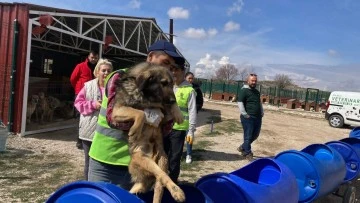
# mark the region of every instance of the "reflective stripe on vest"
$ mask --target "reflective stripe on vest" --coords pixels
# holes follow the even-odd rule
[[[106,117],[106,111],[108,103],[108,99],[106,94],[104,94],[100,112],[99,114],[98,121],[91,147],[89,152],[89,156],[97,161],[113,165],[121,165],[128,166],[130,159],[129,150],[127,142],[127,134],[120,130],[112,128],[110,128],[107,122]],[[107,85],[107,81],[117,72],[112,72],[106,79],[105,86]]]
[[[174,124],[173,129],[178,130],[188,130],[189,128],[189,122],[188,103],[192,91],[194,91],[195,90],[191,87],[193,86],[182,86],[178,88],[175,94],[177,103],[181,111],[184,118],[184,122],[180,124],[176,123]]]

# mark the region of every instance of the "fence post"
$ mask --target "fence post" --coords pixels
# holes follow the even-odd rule
[[[209,98],[208,99],[212,98],[211,97],[212,91],[212,79],[210,79],[210,83],[209,92]]]

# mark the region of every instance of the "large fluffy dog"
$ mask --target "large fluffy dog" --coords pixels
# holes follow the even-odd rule
[[[112,114],[113,121],[118,122],[133,120],[134,124],[129,131],[129,145],[130,153],[132,158],[129,167],[129,171],[132,177],[134,185],[130,191],[132,193],[142,193],[147,191],[155,183],[153,202],[161,202],[164,186],[167,188],[175,200],[180,202],[185,201],[185,196],[183,192],[167,175],[168,165],[167,157],[163,148],[163,139],[161,131],[161,126],[165,124],[169,119],[174,119],[174,121],[179,123],[183,122],[183,117],[179,108],[176,103],[176,99],[173,90],[173,80],[169,71],[162,66],[152,65],[148,63],[142,63],[132,68],[117,81],[116,99]],[[151,126],[145,122],[144,108],[160,108],[165,117],[158,127]]]

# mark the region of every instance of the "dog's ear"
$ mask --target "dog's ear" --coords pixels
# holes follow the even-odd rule
[[[139,75],[136,79],[136,84],[140,91],[142,91],[149,83],[150,82],[154,79],[153,78],[150,73],[149,71],[145,71]]]

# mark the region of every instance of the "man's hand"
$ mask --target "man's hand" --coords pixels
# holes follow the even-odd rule
[[[146,123],[152,126],[157,127],[158,127],[160,123],[164,117],[164,116],[160,109],[149,109],[148,108],[144,109],[144,110],[146,121]]]
[[[194,136],[192,134],[188,134],[186,137],[186,142],[191,145],[192,145],[194,140]]]
[[[250,115],[247,114],[243,116],[246,118],[247,119],[251,118],[250,117]]]

